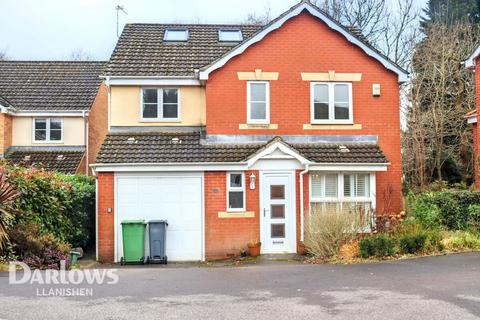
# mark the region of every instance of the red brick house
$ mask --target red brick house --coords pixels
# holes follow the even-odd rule
[[[397,213],[402,210],[399,85],[408,79],[408,73],[383,55],[356,33],[335,21],[308,1],[302,1],[265,26],[132,24],[125,27],[104,74],[109,93],[109,131],[93,168],[98,178],[97,235],[97,258],[102,261],[119,261],[122,256],[121,221],[129,219],[168,220],[167,253],[169,260],[197,260],[225,258],[239,253],[252,241],[262,241],[261,253],[295,253],[304,238],[305,217],[312,211],[374,212],[378,215]]]
[[[480,66],[479,62],[480,56],[480,46],[478,46],[465,62],[465,66],[475,72],[476,96],[476,108],[467,113],[466,117],[469,124],[471,124],[473,129],[474,145],[474,158],[475,160],[474,171],[475,184],[478,190],[480,187],[479,157],[480,156],[479,152],[480,134],[477,123],[480,106]]]

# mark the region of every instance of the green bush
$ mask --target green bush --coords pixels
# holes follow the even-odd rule
[[[22,192],[22,196],[13,203],[13,208],[23,213],[16,218],[15,224],[30,222],[38,224],[42,233],[49,233],[59,240],[69,243],[75,246],[86,246],[93,240],[95,191],[94,180],[89,177],[77,175],[68,175],[31,168],[24,168],[16,166],[7,166],[10,182]]]
[[[467,230],[473,228],[477,228],[480,224],[480,192],[465,190],[441,190],[443,191],[427,192],[421,193],[416,195],[410,194],[409,199],[410,209],[412,216],[416,219],[426,228],[445,228],[449,230]]]
[[[405,254],[414,254],[425,250],[426,249],[427,239],[427,234],[423,233],[418,233],[420,234],[405,235],[401,236],[399,240],[400,251]]]
[[[446,234],[443,240],[443,243],[448,250],[458,251],[459,250],[476,250],[480,249],[480,238],[476,235],[470,232],[462,231],[458,231],[452,232]]]
[[[13,248],[14,253],[24,262],[33,268],[44,269],[58,269],[60,265],[60,261],[64,260],[69,263],[69,256],[70,246],[62,241],[55,238],[54,234],[42,232],[39,224],[32,222],[25,222],[19,224],[9,232],[11,242],[14,243]]]
[[[388,256],[395,254],[395,241],[390,236],[383,234],[379,234],[374,236],[368,237],[361,239],[359,245],[360,255],[362,258],[366,258],[374,256],[380,258]]]

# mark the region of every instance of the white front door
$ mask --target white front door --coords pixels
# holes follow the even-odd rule
[[[263,172],[260,180],[261,186],[261,240],[262,244],[261,249],[262,253],[296,253],[295,196],[295,179],[294,172]]]

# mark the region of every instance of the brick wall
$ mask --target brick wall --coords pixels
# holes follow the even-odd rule
[[[98,245],[98,261],[109,263],[114,261],[114,174],[110,172],[108,173],[98,173],[98,206],[97,210],[98,218],[98,237],[97,241]],[[108,212],[108,208],[111,208],[111,213]]]
[[[12,117],[9,115],[2,113],[0,113],[0,153],[1,157],[3,157],[6,151],[12,144]]]
[[[98,153],[106,135],[108,131],[108,96],[106,84],[102,84],[100,87],[93,104],[92,105],[88,120],[89,122],[89,134],[88,138],[89,148],[88,161],[89,165],[95,162]],[[91,174],[91,170],[89,170],[89,174]]]
[[[246,191],[246,211],[251,211],[255,212],[255,217],[251,218],[218,218],[218,212],[226,212],[226,172],[205,172],[204,184],[205,188],[205,252],[207,260],[216,259],[222,259],[239,254],[241,250],[245,250],[249,242],[260,239],[259,218],[259,183],[260,179],[258,171],[248,171],[245,173]],[[250,180],[249,177],[253,173],[257,176],[256,187],[253,191],[249,189]]]
[[[307,13],[303,13],[286,22],[283,27],[273,32],[219,69],[211,74],[206,87],[207,111],[207,134],[259,134],[282,135],[286,134],[325,135],[373,135],[378,136],[380,146],[391,164],[387,172],[377,173],[377,207],[380,212],[399,212],[402,206],[401,179],[400,126],[400,105],[398,76],[385,68],[381,63],[367,55],[360,49],[349,42],[342,36],[329,28],[322,22]],[[353,83],[353,113],[354,123],[363,125],[361,130],[303,130],[303,124],[310,124],[310,83],[301,79],[301,72],[326,72],[330,70],[343,73],[362,73],[362,81]],[[246,123],[246,82],[238,80],[237,71],[253,71],[260,68],[264,71],[279,72],[279,80],[270,82],[270,119],[272,124],[278,124],[278,130],[239,130],[239,124]],[[375,82],[381,84],[381,97],[372,97],[372,86]]]

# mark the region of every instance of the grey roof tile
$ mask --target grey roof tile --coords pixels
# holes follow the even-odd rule
[[[112,133],[108,134],[97,157],[97,163],[104,164],[127,163],[125,164],[144,163],[154,164],[159,163],[194,163],[217,162],[242,162],[246,160],[252,155],[265,147],[269,143],[237,144],[207,144],[201,143],[201,133],[143,132],[132,132],[130,133]],[[388,163],[387,159],[377,144],[373,143],[352,143],[346,144],[340,143],[336,144],[330,143],[305,143],[303,144],[290,144],[290,146],[306,158],[314,162],[321,163]],[[345,146],[349,152],[341,152],[339,146]]]
[[[218,42],[218,31],[222,29],[240,29],[245,40],[263,26],[257,25],[218,25],[196,24],[127,24],[124,29],[106,68],[106,75],[111,76],[176,76],[195,77],[195,70],[210,63],[233,48],[236,43]],[[187,42],[163,42],[165,31],[169,29],[185,28],[189,29],[189,38]]]
[[[5,99],[16,109],[20,111],[74,111],[89,110],[94,100],[101,82],[100,76],[106,62],[90,61],[0,61],[0,95]]]
[[[34,149],[36,148],[24,149],[18,148],[7,152],[6,159],[15,164],[19,164],[25,166],[35,166],[50,171],[57,171],[63,173],[72,174],[76,173],[78,167],[84,155],[84,150],[79,150],[55,148],[48,149],[42,148]]]

